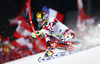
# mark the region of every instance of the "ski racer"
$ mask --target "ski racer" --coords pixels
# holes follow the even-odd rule
[[[46,41],[46,45],[48,48],[45,53],[45,56],[51,56],[53,54],[55,53],[51,50],[50,44],[51,42],[49,33],[50,34],[52,34],[52,36],[58,39],[60,39],[59,44],[62,44],[69,39],[71,39],[75,37],[75,35],[73,31],[62,23],[58,20],[54,18],[49,18],[47,13],[45,11],[41,11],[37,13],[36,16],[36,17],[38,24],[39,27],[42,27],[40,30],[36,31],[37,36],[41,35],[42,34],[46,35],[45,36]],[[34,33],[33,31],[32,36],[33,38],[37,38],[36,37]],[[54,34],[60,34],[58,35],[62,34],[65,36],[61,36],[53,35]]]

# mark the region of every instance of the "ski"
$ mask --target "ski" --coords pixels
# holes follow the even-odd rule
[[[42,62],[54,59],[62,57],[68,55],[72,53],[72,51],[68,51],[64,52],[55,53],[51,56],[47,57],[39,57],[38,60],[40,62]]]

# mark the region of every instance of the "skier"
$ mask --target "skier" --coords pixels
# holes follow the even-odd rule
[[[61,40],[60,42],[59,40],[59,44],[65,44],[65,40],[66,41],[69,39],[71,39],[75,37],[75,35],[73,31],[69,28],[63,24],[58,20],[54,18],[49,18],[47,13],[45,11],[41,11],[37,13],[36,16],[36,17],[38,24],[39,27],[42,27],[40,30],[36,31],[37,36],[41,35],[42,34],[46,35],[45,36],[46,41],[46,45],[48,48],[45,53],[45,56],[50,56],[55,53],[51,50],[50,44],[51,42],[49,33],[50,34],[60,34],[58,35],[63,34],[64,36],[51,35],[54,37]],[[33,38],[37,38],[36,37],[34,33],[33,31],[32,36]]]

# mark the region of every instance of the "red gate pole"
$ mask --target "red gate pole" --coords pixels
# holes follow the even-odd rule
[[[35,31],[34,27],[32,23],[31,13],[30,4],[30,0],[28,0],[28,6],[29,14],[30,22],[32,29],[40,43],[47,49],[46,45],[40,40]]]

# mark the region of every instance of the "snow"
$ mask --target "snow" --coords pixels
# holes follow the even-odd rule
[[[98,24],[98,27],[100,27],[100,24]]]
[[[43,53],[41,53],[34,55],[30,56],[20,59],[6,63],[3,64],[100,64],[100,53],[99,49],[100,51],[100,46],[96,46],[96,47],[91,48],[80,52],[74,53],[70,55],[62,57],[47,61],[43,62],[42,63],[38,62],[38,57],[40,57],[44,55],[44,51]]]

